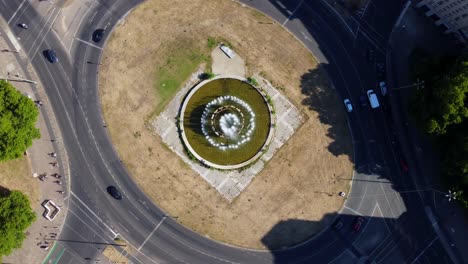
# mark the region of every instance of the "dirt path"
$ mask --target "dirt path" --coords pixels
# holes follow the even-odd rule
[[[171,215],[179,217],[179,222],[214,239],[244,247],[272,249],[295,244],[308,238],[326,225],[341,207],[343,200],[336,194],[340,191],[347,191],[352,173],[352,148],[342,104],[327,80],[327,76],[308,51],[279,25],[264,23],[273,21],[263,15],[232,1],[212,0],[162,0],[154,1],[150,0],[137,7],[122,26],[117,27],[107,45],[100,74],[100,92],[104,114],[113,142],[123,161],[134,179],[155,203]],[[145,122],[157,113],[157,107],[161,102],[166,83],[176,82],[166,73],[163,81],[160,72],[185,63],[179,59],[182,50],[189,59],[209,57],[210,50],[207,44],[208,37],[221,38],[229,42],[240,56],[246,60],[248,76],[255,71],[269,79],[285,95],[303,111],[307,118],[305,123],[234,202],[229,204],[198,175],[194,172],[163,144],[160,139],[145,128]]]

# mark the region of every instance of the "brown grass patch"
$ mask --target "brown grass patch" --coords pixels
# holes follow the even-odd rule
[[[2,162],[0,164],[0,186],[6,188],[10,190],[16,190],[20,191],[26,195],[29,199],[32,205],[39,203],[39,185],[36,179],[33,178],[31,174],[31,168],[27,157],[23,156],[19,158],[14,160]]]

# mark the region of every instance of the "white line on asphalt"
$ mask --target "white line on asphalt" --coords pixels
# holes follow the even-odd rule
[[[302,4],[303,4],[304,0],[302,0],[296,7],[285,21],[283,22],[282,26],[284,26],[290,19]]]
[[[128,211],[129,213],[139,221],[140,221],[138,217],[129,210]]]
[[[376,49],[383,54],[385,54],[385,50],[383,49],[376,43],[362,30],[361,29],[360,33],[375,46]]]
[[[164,216],[162,219],[149,235],[147,237],[137,250],[140,251],[141,249],[146,243],[149,239],[160,226],[166,218],[168,216]]]
[[[361,18],[364,16],[370,3],[371,3],[371,0],[368,0],[360,17]]]
[[[120,223],[118,223],[121,227],[127,231],[128,234],[129,232],[129,231],[125,226]]]
[[[395,27],[398,27],[405,14],[410,6],[412,2],[413,1],[407,1],[404,8],[400,14],[398,18],[396,24],[395,22]]]
[[[354,35],[354,32],[353,31],[343,18],[327,1],[328,0],[322,0],[322,2],[326,4],[329,8],[333,10],[335,13],[342,21],[346,26],[351,33],[352,34]]]
[[[79,38],[73,38],[79,41],[89,45],[98,49],[102,50],[102,48],[96,45],[94,45],[94,44],[87,41],[83,40]]]
[[[31,62],[39,50],[46,37],[46,36],[50,31],[53,25],[60,14],[62,10],[60,9],[56,14],[46,31],[46,32],[39,35],[42,35],[42,38],[38,44],[36,50],[30,57]],[[41,31],[46,28],[47,24],[47,22],[46,21],[45,26]],[[35,42],[38,40],[35,40],[32,46],[33,47]]]
[[[389,207],[391,214],[392,218],[396,218],[395,215],[395,214],[392,209],[392,207],[390,201],[389,201],[382,184],[379,184],[383,194],[384,194],[385,199]]]
[[[73,196],[86,208],[98,219],[112,232],[115,237],[119,234],[115,232],[105,223],[105,222],[90,209],[87,205],[72,192],[71,193],[72,197]]]
[[[388,255],[392,253],[393,251],[399,247],[399,244],[395,242],[393,241],[395,240],[390,240],[394,243],[389,243],[378,255],[374,257],[374,259],[381,255],[383,253],[387,253],[381,257],[381,261],[378,262],[380,262],[386,259]],[[386,248],[390,245],[392,245],[393,246],[389,249]]]
[[[353,209],[348,207],[346,205],[344,206],[343,207],[357,214],[358,215],[362,216],[362,214],[358,212]]]
[[[426,247],[415,259],[411,262],[412,264],[416,262],[424,253],[438,238],[437,235]]]
[[[26,1],[27,0],[23,0],[23,1],[19,6],[15,12],[13,13],[12,17],[8,20],[7,24],[10,24],[11,20],[15,17],[17,13],[21,8]]]
[[[105,233],[106,230],[101,227],[95,222],[91,220],[99,229],[100,230],[97,230],[87,223],[87,221],[86,221],[79,216],[74,211],[69,209],[69,212],[73,215],[86,226],[95,233],[97,234],[99,233],[103,233],[108,237],[111,239],[115,239],[115,237],[108,235],[106,231]],[[89,217],[85,212],[85,214],[89,219]],[[98,231],[100,232],[97,232]]]
[[[68,51],[69,53],[72,47],[74,38],[83,21],[86,17],[89,11],[93,9],[94,4],[98,2],[99,1],[92,1],[91,5],[89,6],[88,10],[86,10],[76,28],[75,33],[74,31],[72,38],[73,36],[72,42],[71,40],[70,45],[68,49]],[[91,21],[90,19],[89,21]]]

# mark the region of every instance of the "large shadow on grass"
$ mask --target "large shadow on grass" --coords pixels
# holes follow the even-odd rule
[[[352,161],[352,153],[351,138],[347,124],[344,107],[339,98],[336,90],[332,89],[329,84],[323,85],[318,85],[324,83],[326,72],[323,64],[319,64],[317,68],[309,70],[306,74],[302,75],[301,80],[301,92],[306,97],[302,100],[302,104],[306,106],[311,110],[316,112],[323,128],[326,129],[326,136],[332,140],[332,141],[327,148],[334,156],[347,155]]]

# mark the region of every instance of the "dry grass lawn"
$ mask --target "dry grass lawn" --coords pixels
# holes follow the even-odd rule
[[[124,23],[115,29],[104,51],[103,66],[100,72],[100,93],[104,115],[115,147],[133,178],[147,195],[170,215],[179,217],[179,222],[202,234],[224,242],[251,248],[276,248],[293,245],[305,240],[321,229],[341,207],[343,202],[335,193],[349,189],[349,181],[340,181],[336,178],[350,178],[352,174],[352,148],[342,104],[328,82],[326,75],[308,51],[293,37],[278,24],[264,24],[270,19],[259,13],[228,0],[150,0],[137,7]],[[221,38],[231,43],[235,51],[246,60],[249,74],[257,72],[266,77],[303,111],[307,118],[305,123],[236,200],[229,203],[164,145],[161,140],[145,127],[145,122],[161,110],[159,106],[163,104],[161,70],[172,64],[180,50],[191,50],[187,54],[198,53],[209,54],[207,41],[210,37]]]
[[[14,160],[4,162],[0,162],[0,187],[6,188],[10,190],[16,190],[20,191],[29,197],[32,207],[39,202],[39,186],[37,180],[32,177],[31,172],[31,167],[27,157],[23,156],[19,158]]]

